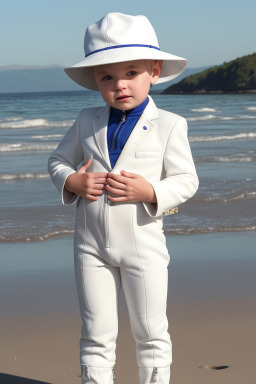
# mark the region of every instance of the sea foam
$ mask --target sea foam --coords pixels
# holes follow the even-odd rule
[[[16,120],[15,118],[10,118],[9,120],[5,121],[2,120],[0,123],[0,129],[15,129],[43,127],[70,127],[75,122],[72,120],[56,121],[52,121],[45,119],[29,119],[25,120],[21,119]]]
[[[49,174],[45,173],[26,173],[22,174],[0,174],[0,180],[3,181],[13,181],[17,180],[36,179],[49,179]]]
[[[250,132],[246,133],[239,133],[235,135],[230,135],[210,136],[206,135],[202,136],[189,136],[189,141],[192,142],[212,142],[230,140],[235,140],[252,139],[256,138],[256,132]]]
[[[204,227],[177,227],[171,228],[173,227],[168,227],[164,228],[165,235],[166,234],[174,234],[187,235],[212,233],[231,232],[241,232],[256,231],[256,226],[252,225],[246,226],[237,226],[233,225],[235,226],[226,226]]]
[[[212,108],[202,107],[204,108],[199,108],[191,109],[191,111],[196,112],[222,112],[219,110],[214,109],[216,108]]]
[[[41,144],[25,143],[21,143],[9,144],[5,143],[1,145],[0,146],[0,152],[7,152],[26,151],[51,151],[55,149],[56,147],[56,145],[52,144]]]
[[[194,160],[197,163],[219,162],[227,163],[230,162],[255,162],[256,160],[256,156],[247,156],[243,154],[242,155],[236,154],[238,155],[217,156],[209,156],[195,157]]]
[[[238,200],[255,199],[256,197],[256,191],[249,191],[242,193],[240,192],[227,195],[219,196],[213,196],[195,195],[191,201],[191,203],[218,203],[228,203],[233,202]]]
[[[53,138],[61,138],[64,136],[60,134],[50,134],[48,135],[38,135],[32,136],[30,137],[34,139],[47,140]]]
[[[256,119],[256,115],[243,115],[225,116],[219,116],[210,114],[208,115],[191,117],[187,117],[187,120],[192,122],[195,121],[204,121],[217,119],[215,120],[221,120],[225,121],[232,120],[238,121],[243,120],[251,120]]]
[[[66,235],[70,235],[74,233],[74,231],[72,230],[62,230],[58,231],[55,231],[39,235],[27,235],[29,236],[23,235],[17,236],[6,235],[4,236],[0,235],[0,243],[3,242],[11,243],[22,242],[31,242],[44,241],[53,238]]]

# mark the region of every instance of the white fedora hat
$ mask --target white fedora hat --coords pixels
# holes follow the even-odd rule
[[[83,87],[94,90],[99,90],[92,74],[91,67],[99,65],[129,61],[149,59],[152,60],[162,60],[162,67],[160,76],[157,83],[161,83],[169,81],[173,79],[183,72],[187,65],[187,60],[183,58],[164,52],[160,50],[156,34],[152,26],[146,17],[141,15],[133,16],[120,13],[109,13],[100,20],[87,28],[84,41],[85,58],[81,61],[70,66],[65,69],[66,74],[74,81]]]

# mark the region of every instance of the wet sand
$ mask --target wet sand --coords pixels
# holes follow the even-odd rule
[[[256,317],[255,298],[256,287],[255,232],[182,236],[167,236],[167,242],[171,257],[169,272],[168,318],[173,345],[172,384],[253,384],[255,380]],[[79,352],[80,322],[73,270],[72,245],[72,236],[36,243],[0,244],[0,299],[1,303],[0,338],[1,342],[0,355],[0,384],[80,384]],[[124,298],[121,294],[120,303],[120,325],[117,345],[116,384],[134,384],[138,382],[135,354],[135,345],[131,333]]]

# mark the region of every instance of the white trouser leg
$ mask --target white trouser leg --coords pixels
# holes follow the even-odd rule
[[[157,379],[156,383],[163,384],[169,384],[170,372],[170,367],[172,360],[172,346],[168,329],[168,321],[166,316],[166,312],[168,281],[168,258],[161,257],[161,254],[146,255],[137,253],[137,257],[131,257],[132,261],[132,265],[128,265],[121,268],[121,277],[130,318],[132,332],[136,343],[136,352],[141,384],[147,384],[152,382],[153,368],[155,369]]]
[[[89,254],[75,254],[75,267],[76,279],[82,323],[82,334],[80,342],[80,360],[83,371],[83,383],[98,384],[108,384],[113,382],[113,375],[112,370],[115,364],[116,357],[115,353],[116,345],[116,339],[118,331],[118,301],[120,289],[120,273],[119,268],[110,265],[100,258]],[[85,365],[87,367],[91,382],[86,376]]]
[[[95,367],[81,366],[81,370],[82,384],[113,384],[115,378],[114,377],[114,371],[110,368],[101,368]]]

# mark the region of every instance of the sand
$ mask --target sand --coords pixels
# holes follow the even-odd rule
[[[171,256],[169,275],[168,317],[173,344],[173,358],[171,384],[254,384],[256,375],[255,362],[256,332],[255,283],[255,233],[231,233],[190,236],[168,236],[167,241]],[[0,384],[80,384],[79,352],[80,320],[74,280],[72,254],[72,239],[68,237],[39,243],[0,244],[0,289],[1,313]],[[135,355],[135,345],[131,333],[123,294],[120,299],[120,320],[119,335],[117,343],[116,384],[138,384],[137,369]]]

